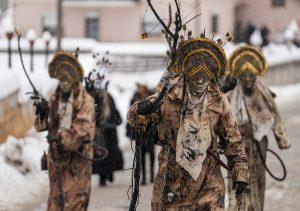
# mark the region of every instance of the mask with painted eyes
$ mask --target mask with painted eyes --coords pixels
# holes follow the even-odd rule
[[[187,82],[188,88],[193,95],[200,95],[205,91],[208,86],[209,82],[210,81],[208,77],[204,72],[200,71],[198,72],[189,78],[188,78]]]
[[[252,95],[255,87],[257,76],[251,72],[249,71],[243,71],[238,77],[244,92],[244,94],[249,95],[249,96]]]

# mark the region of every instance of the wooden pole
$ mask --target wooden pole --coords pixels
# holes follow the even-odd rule
[[[64,0],[57,0],[57,51],[61,50],[61,46],[62,30],[62,1]]]

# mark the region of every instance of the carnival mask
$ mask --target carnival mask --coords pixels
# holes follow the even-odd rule
[[[238,77],[241,83],[244,93],[245,94],[249,96],[253,94],[253,92],[255,85],[257,76],[250,71],[243,71]]]
[[[73,87],[74,83],[68,76],[67,74],[61,74],[61,76],[59,80],[59,87],[63,93],[70,93]]]
[[[188,78],[187,82],[189,90],[190,90],[193,95],[201,95],[206,89],[209,83],[209,79],[207,75],[204,72],[200,71],[198,72],[189,78]]]

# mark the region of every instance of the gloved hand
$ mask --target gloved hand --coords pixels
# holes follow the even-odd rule
[[[149,100],[145,99],[141,101],[138,104],[137,110],[137,114],[142,115],[146,115],[151,113],[152,107],[152,102]]]
[[[35,100],[34,104],[35,108],[36,106],[35,115],[40,117],[42,121],[46,116],[47,118],[49,111],[49,106],[47,101],[45,101],[47,100],[43,98],[40,100]]]
[[[292,145],[288,142],[282,142],[279,144],[278,145],[281,150],[285,149],[285,150],[290,148],[291,146]]]
[[[239,196],[245,193],[246,188],[248,184],[244,182],[234,182],[233,185],[233,189],[234,189],[236,190],[235,195],[238,196]]]
[[[85,87],[88,93],[91,93],[94,89],[94,84],[92,80],[91,82],[88,78],[84,78],[85,83]]]

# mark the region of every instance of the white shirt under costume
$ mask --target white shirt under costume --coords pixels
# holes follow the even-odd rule
[[[58,105],[58,112],[60,119],[59,131],[66,130],[66,129],[70,129],[72,124],[73,105],[74,97],[74,92],[72,91],[69,98],[66,102],[61,99],[61,97],[60,97]]]

